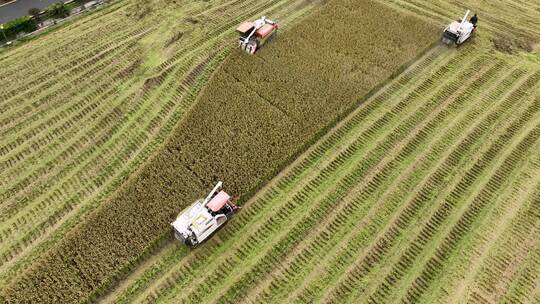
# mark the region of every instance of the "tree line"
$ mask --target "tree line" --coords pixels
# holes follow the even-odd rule
[[[32,32],[38,29],[38,23],[48,19],[62,19],[67,17],[71,14],[71,10],[75,7],[83,5],[83,4],[92,1],[90,0],[77,0],[67,4],[61,1],[53,4],[49,6],[43,11],[38,8],[32,8],[28,10],[28,15],[10,21],[3,25],[2,29],[3,33],[3,37],[7,40],[15,39],[19,34]]]

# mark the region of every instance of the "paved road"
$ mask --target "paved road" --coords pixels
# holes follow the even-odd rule
[[[43,9],[52,4],[61,0],[18,0],[7,4],[0,6],[0,23],[5,23],[9,21],[28,14],[28,10],[31,8],[38,8]]]

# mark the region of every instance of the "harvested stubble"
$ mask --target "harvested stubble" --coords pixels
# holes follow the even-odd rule
[[[102,292],[143,257],[158,241],[171,233],[169,223],[179,211],[201,195],[218,179],[224,180],[228,192],[243,198],[249,196],[320,134],[351,109],[378,84],[398,72],[400,68],[437,39],[438,33],[431,25],[413,17],[401,14],[373,1],[334,0],[329,2],[320,10],[264,48],[255,56],[249,56],[239,51],[234,52],[215,75],[186,119],[182,121],[161,151],[143,168],[109,201],[84,223],[75,229],[66,239],[38,261],[4,290],[3,295],[8,301],[60,302],[76,302],[91,299]]]

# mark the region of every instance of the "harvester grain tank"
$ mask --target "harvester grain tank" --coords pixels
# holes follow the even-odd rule
[[[252,22],[245,22],[240,25],[236,30],[240,34],[239,43],[240,48],[250,54],[253,54],[261,47],[273,37],[277,34],[278,24],[264,16],[259,19]]]
[[[467,20],[467,18],[470,12],[468,9],[466,13],[462,20],[455,21],[450,24],[444,29],[442,38],[442,42],[448,45],[453,44],[460,45],[469,39],[475,30],[476,26],[472,23]]]
[[[219,181],[204,200],[200,198],[189,207],[182,211],[171,225],[173,226],[175,237],[186,245],[194,247],[202,242],[210,236],[219,228],[225,224],[233,215],[238,208],[231,201],[231,196],[222,190],[222,182]]]

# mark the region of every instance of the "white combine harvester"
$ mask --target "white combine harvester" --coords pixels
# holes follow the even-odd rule
[[[454,21],[444,29],[442,38],[442,42],[448,45],[453,44],[460,45],[469,39],[475,30],[476,26],[472,23],[467,20],[467,18],[470,12],[468,9],[465,15],[462,20]]]
[[[194,247],[202,242],[220,227],[226,223],[232,216],[238,208],[231,201],[230,195],[223,191],[219,191],[223,185],[220,180],[204,200],[200,199],[179,214],[176,219],[171,225],[173,226],[175,237],[182,242],[189,246]]]
[[[244,22],[237,28],[237,32],[240,34],[239,43],[240,48],[252,55],[272,37],[277,33],[278,26],[276,22],[270,20],[263,16],[263,17],[253,22]]]

